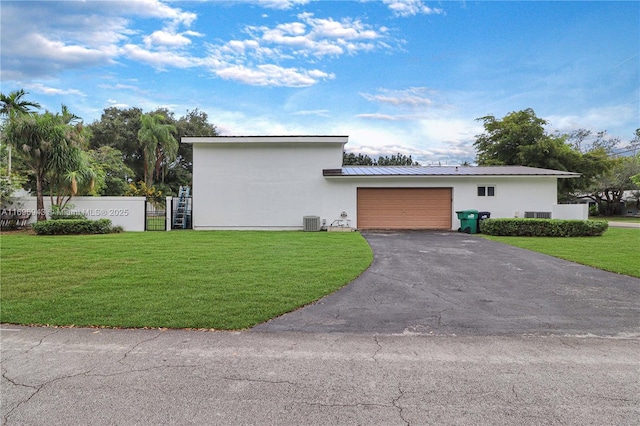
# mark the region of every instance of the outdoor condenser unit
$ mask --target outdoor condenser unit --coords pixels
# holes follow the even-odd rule
[[[306,231],[320,231],[321,229],[321,224],[320,217],[318,216],[304,216],[303,219],[303,230]]]

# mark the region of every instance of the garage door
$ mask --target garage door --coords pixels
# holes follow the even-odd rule
[[[361,229],[451,229],[452,205],[452,188],[357,188],[357,226]]]

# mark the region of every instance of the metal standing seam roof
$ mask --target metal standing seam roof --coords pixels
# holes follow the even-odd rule
[[[561,171],[523,166],[346,166],[339,169],[323,169],[323,175],[327,177],[351,177],[374,176],[552,176],[562,178],[569,178],[580,177],[579,173]]]

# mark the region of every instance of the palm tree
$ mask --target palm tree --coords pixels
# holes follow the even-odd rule
[[[152,186],[154,173],[158,178],[161,166],[172,162],[176,160],[178,149],[178,143],[172,134],[176,132],[175,126],[163,123],[165,119],[161,114],[143,114],[141,117],[141,127],[138,133],[138,140],[143,152],[144,162],[143,164],[144,180],[147,186]]]
[[[0,116],[5,116],[11,118],[21,114],[31,112],[31,108],[40,109],[41,105],[37,103],[28,101],[21,99],[29,93],[21,89],[8,93],[9,95],[0,94]]]
[[[30,112],[32,107],[37,109],[41,108],[39,103],[23,100],[23,97],[29,93],[21,89],[9,93],[9,95],[0,94],[0,116],[2,116],[6,119],[11,120],[21,114],[25,114]],[[8,144],[8,175],[10,178],[11,172],[12,146]]]
[[[33,113],[27,113],[19,114],[9,120],[5,130],[5,137],[12,144],[35,176],[36,184],[37,210],[37,221],[46,220],[43,195],[45,182],[50,184],[50,193],[70,197],[77,189],[78,184],[88,184],[95,176],[84,156],[83,146],[85,142],[83,129],[78,117],[73,114],[63,104],[61,113],[53,114],[47,111],[43,114]],[[59,195],[57,204],[59,207],[62,199]]]
[[[78,193],[80,189],[92,190],[97,174],[91,165],[85,148],[87,148],[86,135],[81,119],[69,111],[66,106],[62,104],[62,113],[55,115],[56,120],[65,127],[65,144],[56,145],[52,152],[53,166],[46,177],[50,187],[51,206],[63,210],[71,198]]]
[[[30,113],[18,115],[9,121],[5,131],[5,135],[10,144],[14,145],[35,177],[36,182],[37,212],[37,221],[46,220],[43,196],[43,188],[46,176],[54,166],[53,152],[66,144],[66,126],[59,121],[55,115],[48,112],[44,114]]]

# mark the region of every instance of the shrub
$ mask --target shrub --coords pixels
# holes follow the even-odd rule
[[[535,236],[558,237],[600,236],[608,229],[608,223],[604,221],[574,220],[534,219],[519,219],[487,219],[480,222],[480,231],[485,234],[499,236]]]
[[[91,220],[75,219],[64,219],[60,220],[50,220],[39,222],[33,224],[33,229],[37,235],[66,235],[89,234],[106,234],[112,232],[112,222],[108,219],[100,219],[95,221]]]
[[[72,212],[62,210],[64,211],[55,211],[51,212],[50,217],[51,220],[87,220],[87,216],[80,212]]]

